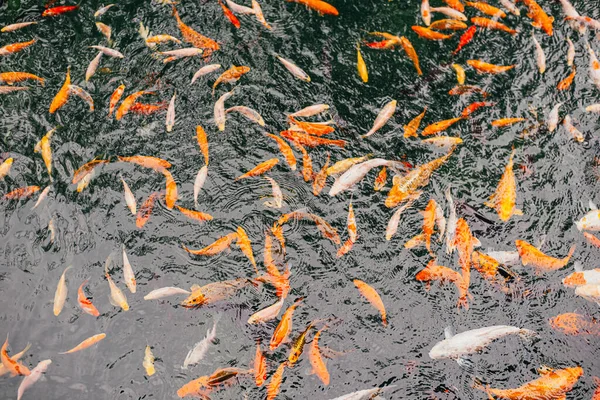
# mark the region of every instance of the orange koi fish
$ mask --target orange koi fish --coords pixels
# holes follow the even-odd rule
[[[397,45],[398,43],[396,40],[388,39],[376,42],[363,42],[364,45],[370,48],[375,49],[390,49]]]
[[[548,322],[553,329],[558,330],[567,335],[600,335],[600,324],[593,318],[587,318],[582,315],[575,313],[565,313],[552,318]]]
[[[288,0],[288,1],[297,3],[302,4],[316,11],[322,15],[329,15],[338,16],[339,14],[338,10],[333,6],[325,1],[317,0]]]
[[[231,10],[220,0],[218,0],[218,1],[222,8],[225,15],[234,26],[239,29],[241,26],[239,19],[235,16]]]
[[[207,136],[203,127],[199,125],[196,128],[196,135],[198,144],[201,151],[204,157],[205,163],[205,165],[208,165],[209,161],[209,157],[208,144]]]
[[[456,64],[452,64],[452,66],[456,73],[457,77],[457,81],[459,85],[463,85],[465,81],[466,77],[466,74],[464,69],[461,65],[454,63]]]
[[[152,94],[155,92],[147,91],[139,91],[126,97],[121,104],[116,113],[115,116],[116,119],[119,120],[128,113],[131,108],[136,102],[138,98],[146,94]],[[113,95],[114,96],[116,95],[116,91]],[[112,95],[111,98],[112,101]]]
[[[420,67],[419,60],[417,53],[412,44],[406,37],[402,36],[401,38],[400,36],[400,43],[408,57],[410,58],[413,63],[418,75],[422,75],[422,71]]]
[[[325,386],[328,386],[330,381],[330,376],[325,363],[321,355],[318,343],[322,332],[328,326],[325,326],[315,334],[311,343],[308,354],[309,356],[309,361],[312,367],[311,374],[315,374],[321,381]]]
[[[279,160],[278,158],[274,158],[263,162],[259,164],[246,173],[234,179],[236,181],[246,178],[259,176],[271,170],[274,166],[278,164]]]
[[[476,86],[470,85],[463,85],[461,84],[451,89],[448,93],[448,94],[453,96],[456,95],[461,95],[475,93],[479,93],[485,98],[489,96],[489,94],[480,88]]]
[[[360,45],[358,42],[356,46],[357,50],[357,67],[358,73],[361,79],[364,83],[368,83],[368,71],[367,66],[362,55],[360,51]]]
[[[455,55],[465,46],[472,41],[473,38],[476,32],[476,26],[474,25],[468,28],[466,32],[464,32],[459,41],[459,43],[456,49],[452,54]]]
[[[465,4],[470,7],[474,8],[480,11],[485,14],[495,17],[506,18],[506,13],[500,9],[484,2],[472,2],[466,1]]]
[[[166,181],[166,189],[165,204],[168,209],[172,209],[173,208],[178,197],[177,190],[177,186],[175,181],[172,175],[167,169],[161,171],[165,177]]]
[[[406,138],[411,137],[415,137],[417,136],[417,132],[420,126],[422,119],[427,111],[427,107],[425,107],[423,111],[423,112],[413,119],[406,125],[404,125],[404,137]]]
[[[342,140],[332,140],[319,137],[312,136],[301,132],[289,130],[279,132],[281,136],[291,141],[301,145],[310,147],[314,147],[322,145],[331,145],[336,146],[342,148],[346,145],[346,141]]]
[[[138,155],[127,157],[118,156],[118,161],[125,162],[135,164],[147,168],[152,169],[160,173],[171,167],[171,163],[163,159],[155,157],[150,156]]]
[[[418,235],[411,239],[405,244],[405,248],[412,248],[422,243],[425,243],[427,249],[431,254],[431,239],[435,226],[436,211],[439,207],[434,199],[431,199],[428,203],[425,209],[422,213],[424,221],[423,222],[423,233]]]
[[[255,259],[253,253],[250,240],[245,231],[241,226],[238,226],[236,233],[237,233],[237,244],[240,248],[243,254],[249,259],[253,266],[257,274],[259,273],[257,268]]]
[[[583,234],[587,241],[594,246],[600,248],[600,238],[599,238],[592,234],[588,232],[584,232]]]
[[[459,296],[458,307],[464,306],[468,307],[467,301],[469,297],[472,297],[467,288],[461,275],[457,272],[447,267],[438,265],[436,264],[435,259],[432,259],[425,268],[416,274],[416,280],[422,282],[426,282],[426,289],[429,290],[432,281],[440,281],[440,283],[450,282],[454,284],[458,290]]]
[[[504,72],[513,69],[516,65],[504,66],[492,64],[478,60],[467,60],[467,64],[473,68],[480,74],[486,73],[489,74],[496,74]]]
[[[271,338],[269,347],[271,351],[277,349],[282,343],[288,339],[289,334],[292,330],[292,319],[294,311],[300,304],[304,298],[300,297],[285,311]]]
[[[490,107],[495,105],[497,103],[487,102],[474,102],[468,106],[462,111],[461,116],[464,120],[470,117],[472,113],[480,108],[485,107]]]
[[[34,39],[27,42],[22,42],[18,43],[8,44],[5,46],[0,48],[0,56],[4,56],[8,54],[13,54],[25,49],[35,43],[35,39]]]
[[[316,197],[320,194],[326,184],[327,174],[327,169],[329,165],[330,161],[330,154],[328,153],[326,162],[318,173],[314,175],[313,186],[313,193]]]
[[[189,253],[194,255],[211,256],[218,254],[229,248],[229,247],[233,241],[238,239],[238,233],[230,233],[218,239],[214,242],[204,248],[197,250],[193,250],[188,248],[184,245],[182,245],[184,249]]]
[[[65,352],[59,353],[60,354],[68,354],[76,352],[87,348],[97,343],[102,340],[106,337],[106,333],[101,333],[96,335],[95,335],[83,341],[79,344],[73,348]]]
[[[462,13],[465,9],[463,4],[462,4],[460,0],[444,0],[445,3],[450,7]]]
[[[0,359],[2,364],[11,375],[12,376],[22,375],[26,376],[30,375],[30,371],[27,367],[13,359],[9,356],[7,351],[8,345],[8,335],[0,351]]]
[[[138,208],[136,218],[136,224],[137,228],[141,229],[148,221],[153,210],[155,203],[156,199],[161,195],[159,192],[152,192],[148,197],[144,203]]]
[[[540,368],[538,371],[541,377],[525,384],[515,389],[495,389],[488,386],[476,385],[475,387],[486,392],[490,398],[497,398],[514,400],[521,399],[565,399],[567,392],[571,391],[573,387],[584,373],[582,367],[573,367],[564,369],[554,370],[547,368]]]
[[[220,45],[214,40],[202,35],[183,23],[175,7],[173,6],[173,14],[176,19],[179,28],[183,37],[184,41],[191,44],[195,47],[204,50],[204,56],[207,57],[214,51],[220,50]]]
[[[571,85],[576,75],[576,68],[574,64],[572,67],[572,72],[564,79],[557,85],[557,89],[560,90],[567,90]]]
[[[338,258],[348,253],[351,249],[356,241],[358,237],[357,232],[357,228],[354,210],[351,202],[350,201],[347,219],[347,228],[349,237],[345,243],[338,249],[337,256]]]
[[[380,313],[382,318],[382,322],[384,326],[387,326],[387,317],[385,307],[381,298],[377,291],[366,283],[357,279],[352,280],[359,291]]]
[[[505,25],[497,21],[483,17],[471,17],[471,22],[476,26],[493,30],[498,30],[506,32],[514,36],[517,32],[516,30],[512,29]]]
[[[10,85],[27,80],[34,80],[39,82],[43,87],[45,84],[45,80],[33,74],[25,72],[5,72],[0,74],[0,82]]]
[[[277,144],[280,151],[284,157],[291,170],[295,171],[296,169],[297,161],[292,149],[287,143],[287,142],[278,136],[269,133],[265,133],[265,135],[275,140]]]
[[[70,92],[68,87],[71,85],[70,72],[70,65],[67,69],[66,76],[65,80],[62,86],[53,99],[50,106],[49,111],[52,114],[58,110],[65,105],[68,100]]]
[[[258,342],[254,361],[254,368],[253,370],[255,378],[255,382],[258,387],[262,386],[266,380],[267,368],[266,359],[261,351],[260,342]]]
[[[284,361],[285,362],[281,363],[275,372],[271,377],[271,379],[267,387],[267,400],[274,400],[278,395],[280,390],[280,386],[283,378],[283,374],[288,362]],[[312,2],[321,2],[316,0],[312,0]]]
[[[572,245],[566,257],[562,259],[559,259],[548,256],[532,245],[522,240],[516,240],[515,243],[518,252],[521,258],[521,261],[524,266],[531,265],[539,272],[557,270],[562,268],[567,265],[575,251],[576,245]]]
[[[199,398],[204,400],[209,399],[208,395],[210,392],[208,385],[209,376],[202,376],[189,382],[184,385],[177,391],[177,395],[181,398],[189,396],[199,397]]]
[[[217,86],[221,83],[233,83],[239,80],[242,76],[250,71],[250,67],[244,66],[239,66],[232,65],[229,69],[219,76],[213,85],[213,96]]]
[[[187,209],[179,206],[175,206],[180,212],[189,218],[195,220],[199,222],[203,222],[212,220],[214,218],[209,214],[198,211]]]
[[[83,311],[95,317],[99,317],[99,312],[95,306],[92,303],[86,296],[82,288],[87,284],[88,280],[86,279],[81,285],[78,290],[78,302]]]
[[[80,7],[77,5],[73,6],[60,6],[46,9],[42,14],[42,17],[52,17],[60,15],[77,10]]]
[[[427,185],[432,174],[436,170],[445,163],[452,153],[451,150],[447,155],[431,161],[430,162],[414,168],[402,177],[396,176],[393,179],[393,185],[385,201],[385,205],[389,208],[394,208],[401,202],[410,197],[419,187]]]
[[[430,29],[425,27],[417,26],[411,26],[412,29],[419,37],[430,40],[443,40],[451,38],[454,34],[447,35]]]
[[[374,185],[374,189],[375,191],[379,191],[385,186],[387,179],[387,168],[384,166],[381,170],[376,179]]]
[[[167,109],[169,104],[167,102],[163,102],[152,104],[139,103],[135,102],[131,107],[129,111],[141,115],[151,115],[156,113]]]
[[[513,161],[515,150],[513,150],[510,156],[509,161],[499,182],[496,191],[490,197],[489,201],[485,203],[485,205],[494,209],[495,209],[499,217],[503,222],[507,222],[513,215],[523,215],[522,211],[516,208],[516,181],[513,170]]]
[[[553,27],[554,17],[548,16],[535,0],[523,0],[523,3],[528,7],[529,11],[527,16],[533,20],[532,25],[536,28],[541,29],[550,36],[554,35],[553,34]]]
[[[420,133],[424,136],[429,136],[444,131],[459,121],[463,119],[463,117],[459,117],[450,119],[437,122],[428,126]]]
[[[306,122],[296,120],[293,116],[288,116],[289,120],[296,126],[301,130],[310,135],[321,136],[326,135],[334,131],[335,129],[327,124]]]
[[[523,122],[527,120],[524,118],[502,118],[504,119],[499,119],[492,122],[491,125],[495,127],[503,127],[515,124],[516,123]]]
[[[28,186],[24,187],[21,187],[10,192],[6,194],[2,197],[6,200],[17,200],[30,197],[38,191],[40,190],[40,186]]]
[[[72,184],[76,184],[83,180],[87,176],[97,167],[101,165],[109,163],[109,160],[93,160],[85,164],[75,171],[72,180]]]
[[[462,283],[464,287],[460,289],[464,293],[468,292],[468,290],[470,283],[470,274],[472,255],[475,246],[480,246],[481,244],[479,240],[472,236],[470,229],[466,221],[461,217],[457,222],[455,234],[455,239],[454,243],[458,252],[459,260],[459,264],[461,268]],[[463,306],[468,310],[468,305],[465,297],[459,301],[459,306]]]
[[[120,100],[123,94],[125,89],[125,85],[121,84],[113,93],[110,98],[109,103],[109,112],[108,116],[111,116],[114,111],[117,104]]]

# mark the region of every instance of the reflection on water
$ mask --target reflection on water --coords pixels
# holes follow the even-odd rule
[[[515,388],[538,377],[540,364],[556,368],[581,366],[585,373],[567,398],[590,398],[596,386],[593,376],[600,373],[594,336],[565,335],[549,326],[548,319],[569,311],[593,317],[598,308],[561,284],[576,260],[591,270],[597,251],[573,225],[589,210],[588,201],[598,202],[597,118],[584,107],[597,102],[597,89],[590,78],[587,44],[600,51],[595,31],[581,35],[566,24],[560,2],[539,2],[555,20],[553,37],[533,28],[522,4],[520,18],[510,13],[502,22],[520,32],[516,35],[479,28],[473,40],[453,57],[461,31],[448,41],[420,40],[410,26],[421,25],[419,0],[333,3],[341,15],[323,17],[297,3],[266,1],[260,4],[272,30],[265,29],[252,15],[238,15],[242,28],[233,27],[216,1],[178,3],[182,21],[221,44],[207,61],[198,56],[164,64],[137,34],[141,23],[154,33],[182,38],[170,7],[152,2],[122,1],[97,19],[112,28],[112,47],[126,55],[124,59],[103,56],[97,72],[87,83],[83,76],[97,52],[89,46],[107,44],[92,15],[105,3],[80,3],[80,9],[19,30],[0,34],[0,46],[36,38],[38,43],[18,53],[0,58],[0,72],[25,71],[46,78],[46,86],[28,82],[29,90],[0,97],[0,160],[15,159],[9,174],[0,184],[2,194],[24,186],[52,187],[46,199],[33,209],[40,192],[23,201],[3,201],[0,216],[1,249],[2,335],[10,334],[10,355],[32,344],[20,361],[32,368],[41,360],[52,359],[45,380],[29,388],[23,398],[177,398],[177,390],[189,381],[224,367],[253,368],[257,340],[262,342],[270,377],[288,356],[288,343],[272,352],[265,349],[279,319],[256,325],[246,323],[252,314],[278,301],[273,285],[245,286],[227,300],[195,309],[180,307],[183,296],[144,301],[145,294],[163,287],[189,288],[220,281],[255,277],[254,268],[237,244],[215,256],[190,256],[181,245],[198,250],[242,227],[249,237],[259,270],[263,272],[265,232],[285,213],[301,209],[325,219],[346,242],[348,205],[354,205],[358,238],[346,256],[336,258],[338,247],[315,227],[313,219],[292,219],[284,225],[286,252],[275,250],[274,257],[291,268],[290,291],[280,315],[299,297],[305,298],[293,314],[293,341],[312,320],[330,320],[319,341],[332,381],[326,388],[312,372],[306,349],[297,365],[285,369],[279,398],[330,398],[372,387],[394,385],[382,396],[393,399],[451,399],[484,398],[484,392],[473,389],[475,377],[495,388]],[[447,92],[457,84],[453,62],[466,67],[466,84],[482,87],[493,106],[481,108],[445,131],[464,140],[435,172],[420,198],[401,215],[398,231],[390,241],[385,240],[386,226],[394,211],[384,205],[395,171],[390,167],[384,190],[372,190],[379,168],[372,170],[354,189],[330,198],[331,177],[318,197],[302,175],[302,153],[294,149],[299,169],[291,172],[273,139],[263,134],[287,130],[287,114],[312,104],[327,103],[331,108],[313,121],[335,120],[337,130],[326,138],[348,140],[347,147],[321,146],[308,150],[317,174],[330,154],[332,162],[366,155],[420,166],[447,153],[405,136],[403,126],[428,107],[420,127],[457,116],[482,95],[449,96]],[[515,250],[515,239],[527,241],[551,256],[563,257],[575,243],[574,259],[562,270],[540,274],[519,264],[511,267],[517,277],[508,293],[476,273],[471,274],[469,310],[458,310],[456,285],[432,283],[430,291],[414,277],[432,259],[423,245],[406,250],[404,244],[423,230],[422,211],[433,198],[448,216],[445,188],[451,187],[458,217],[465,219],[484,252]],[[205,162],[195,139],[197,124],[206,128],[210,152],[209,172],[198,198],[198,210],[212,215],[212,221],[194,222],[159,198],[143,230],[125,205],[121,175],[129,185],[140,207],[151,194],[165,189],[163,173],[116,161],[98,168],[89,186],[78,194],[72,180],[74,171],[92,159],[114,159],[118,156],[147,155],[168,160],[177,185],[179,206],[194,210],[194,179]],[[445,326],[460,332],[501,323],[537,331],[534,341],[509,336],[470,356],[467,364],[428,358],[432,345],[444,339]],[[177,94],[175,126],[170,134],[165,131],[165,109],[154,115],[128,115],[119,121],[106,117],[110,95],[121,83],[126,86],[125,96],[141,90],[154,90],[143,101],[157,105]],[[356,70],[356,45],[375,30],[409,38],[419,55],[423,76],[419,77],[402,48],[383,50],[361,47],[370,80],[363,84]],[[502,224],[493,210],[483,205],[496,188],[513,147],[518,207],[525,213]],[[217,131],[213,117],[214,100],[235,87],[225,106],[244,105],[257,111],[266,120],[264,128],[236,113],[228,114],[224,132]],[[233,179],[273,156],[281,161],[267,174],[280,185],[284,202],[281,210],[264,206],[273,189],[265,178]],[[0,26],[39,19],[43,5],[11,0],[1,2]],[[73,83],[92,95],[96,112],[75,96],[55,115],[47,107],[63,83],[68,65]],[[256,387],[253,377],[241,376],[234,385],[210,395],[222,399],[265,398],[266,386]],[[555,104],[562,103],[560,118],[568,114],[585,139],[579,144],[562,125],[550,133],[545,124]],[[128,299],[129,310],[111,306],[103,264],[111,253],[114,260],[109,274]],[[355,278],[368,283],[379,293],[387,311],[388,326],[352,283]],[[182,369],[188,351],[205,336],[218,318],[216,333],[201,361]],[[517,67],[500,75],[477,74],[465,64],[471,58]],[[460,272],[458,256],[448,254],[435,233],[430,244],[439,264]],[[398,100],[395,114],[377,133],[363,140],[380,110],[393,99]],[[35,145],[46,132],[58,126],[51,140],[53,181]],[[68,265],[66,305],[57,318],[52,311],[57,282]],[[251,67],[236,83],[221,83],[211,95],[213,81],[231,65]],[[136,294],[128,292],[122,275],[121,246],[125,246],[137,283]],[[571,88],[560,92],[555,86],[572,72],[566,61],[569,36],[574,45],[576,74]],[[84,313],[77,304],[77,287],[88,278],[84,293],[100,311],[98,319]],[[291,60],[311,77],[310,83],[294,78],[273,55]],[[76,354],[58,355],[101,331],[107,338]],[[22,378],[1,377],[0,398],[13,398]],[[547,71],[542,75],[537,70],[532,31],[546,54]],[[600,13],[594,2],[572,1],[580,14],[599,19]],[[222,64],[222,69],[190,83],[193,75],[205,62]],[[154,353],[156,373],[148,378],[142,363],[147,345]],[[502,128],[491,127],[491,120],[522,116],[526,122]],[[159,49],[176,49],[178,45],[160,44]],[[481,14],[467,7],[468,17]]]

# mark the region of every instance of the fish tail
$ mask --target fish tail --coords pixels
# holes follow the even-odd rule
[[[573,255],[575,251],[577,245],[573,244],[570,249],[568,254],[563,260],[563,261],[565,264],[566,265],[569,261]]]

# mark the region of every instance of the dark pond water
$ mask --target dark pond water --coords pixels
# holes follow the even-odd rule
[[[242,226],[248,234],[261,270],[265,230],[284,213],[304,207],[329,221],[345,241],[347,208],[351,198],[356,213],[359,239],[347,256],[336,258],[337,247],[308,222],[291,223],[286,229],[287,261],[292,265],[291,290],[286,306],[297,296],[307,298],[294,314],[294,337],[313,319],[335,317],[340,321],[322,334],[320,345],[345,354],[326,361],[332,380],[327,388],[312,374],[306,356],[292,369],[286,369],[279,399],[329,399],[357,390],[394,384],[386,399],[485,399],[483,392],[472,389],[474,374],[496,387],[512,388],[536,378],[540,364],[558,368],[580,365],[586,373],[568,396],[573,399],[590,399],[595,386],[592,376],[600,374],[597,337],[567,336],[548,327],[548,319],[566,311],[598,316],[598,306],[577,296],[560,283],[573,267],[537,276],[527,267],[517,270],[528,296],[508,296],[473,272],[470,290],[474,297],[469,310],[457,310],[454,286],[434,284],[429,292],[414,276],[431,258],[423,248],[406,250],[403,243],[420,232],[423,217],[418,213],[432,197],[447,211],[443,190],[451,185],[459,216],[465,218],[485,250],[514,250],[514,239],[543,244],[542,251],[562,257],[576,243],[575,257],[587,268],[596,267],[599,250],[588,244],[573,223],[587,211],[589,199],[599,203],[596,168],[598,118],[583,109],[598,99],[598,90],[589,79],[586,40],[564,23],[559,1],[542,0],[541,6],[556,19],[553,37],[535,31],[547,57],[547,73],[537,72],[529,18],[508,15],[504,23],[521,31],[517,36],[482,29],[457,57],[450,56],[459,39],[437,42],[419,39],[409,27],[420,23],[418,0],[334,1],[340,17],[323,17],[299,4],[271,0],[260,3],[273,31],[267,31],[250,16],[240,16],[242,27],[235,30],[216,1],[182,2],[177,7],[186,24],[223,44],[209,62],[249,66],[252,70],[234,85],[224,84],[216,96],[236,87],[227,105],[245,105],[258,111],[266,121],[265,130],[237,115],[229,115],[224,133],[214,127],[211,88],[217,73],[189,85],[193,73],[205,63],[200,57],[163,64],[137,35],[140,21],[152,31],[181,37],[169,6],[138,0],[124,0],[98,19],[112,27],[114,46],[126,55],[124,59],[103,57],[98,73],[86,84],[84,71],[97,52],[88,46],[107,43],[96,28],[93,14],[103,3],[83,0],[79,10],[0,37],[0,45],[37,38],[39,42],[22,52],[0,58],[0,71],[27,71],[46,78],[46,87],[0,97],[0,159],[15,158],[10,175],[0,182],[1,194],[26,185],[53,186],[46,201],[32,211],[37,195],[26,201],[2,203],[0,213],[0,337],[10,333],[10,354],[32,344],[22,361],[31,368],[44,359],[53,359],[45,380],[30,388],[23,398],[52,399],[172,399],[181,385],[225,366],[252,366],[256,340],[268,341],[277,321],[257,327],[245,323],[251,314],[277,301],[272,288],[244,289],[228,301],[195,310],[178,307],[178,297],[146,302],[142,296],[161,286],[182,287],[255,275],[252,266],[236,247],[213,257],[189,257],[180,244],[199,249]],[[317,172],[330,154],[332,161],[369,154],[419,165],[442,155],[417,140],[404,139],[402,126],[428,106],[422,126],[456,116],[478,96],[451,97],[447,93],[457,82],[451,63],[465,64],[469,58],[518,67],[502,75],[478,75],[467,67],[467,83],[482,87],[496,104],[453,126],[448,133],[465,141],[435,174],[419,200],[403,215],[397,236],[386,242],[385,227],[393,211],[383,205],[392,180],[382,192],[373,192],[374,170],[352,191],[330,198],[327,187],[319,196],[312,195],[312,187],[282,162],[268,174],[280,184],[286,201],[281,211],[262,205],[271,188],[267,180],[257,178],[233,182],[234,178],[266,159],[281,156],[273,141],[261,133],[286,129],[286,114],[312,104],[327,103],[338,128],[331,136],[348,140],[348,148],[320,147],[309,150]],[[197,124],[206,127],[210,150],[209,175],[199,199],[200,209],[215,219],[199,224],[159,203],[145,227],[139,230],[124,202],[120,174],[128,181],[140,206],[150,193],[164,189],[163,175],[132,165],[114,163],[101,170],[87,189],[78,194],[71,182],[74,170],[92,159],[141,154],[167,159],[178,185],[180,206],[193,208],[193,180],[204,161],[194,137]],[[427,354],[450,324],[457,332],[497,324],[513,325],[538,331],[538,341],[524,342],[515,336],[500,340],[472,358],[475,371],[466,371],[452,360],[432,361]],[[123,82],[127,93],[159,87],[151,101],[167,101],[177,92],[175,129],[166,134],[164,112],[149,116],[128,115],[120,121],[107,118],[108,100],[114,89]],[[356,44],[372,30],[408,36],[418,52],[424,73],[420,78],[401,49],[383,51],[361,48],[369,71],[369,83],[363,84],[356,71]],[[513,146],[516,150],[517,204],[525,213],[503,224],[484,203],[496,187]],[[118,256],[111,276],[129,298],[129,312],[110,306],[103,264],[111,252],[117,254],[124,243],[137,277],[137,294],[126,291]],[[77,97],[52,116],[47,109],[70,64],[73,83],[89,91],[97,106],[92,114]],[[550,134],[545,127],[521,133],[537,116],[542,123],[557,102],[564,102],[560,116],[569,113],[585,136],[585,143],[576,143],[563,127]],[[5,0],[0,9],[0,25],[39,19],[44,5],[20,0]],[[204,337],[218,313],[217,340],[200,363],[186,370],[180,368],[189,349]],[[388,311],[389,327],[383,328],[377,312],[361,297],[352,282],[356,277],[369,283],[380,293]],[[212,395],[218,399],[265,398],[265,387],[257,388],[251,379],[241,379],[235,385]],[[32,151],[39,138],[56,125],[61,125],[51,140],[54,182],[50,182],[42,157]],[[368,131],[379,110],[393,98],[399,103],[391,122],[367,140],[359,137]],[[570,90],[558,92],[555,85],[571,72],[566,64],[567,36],[575,42],[577,75]],[[58,280],[67,265],[68,299],[60,316],[54,317],[52,304]],[[88,278],[87,293],[101,313],[97,319],[82,312],[77,303],[76,288]],[[310,84],[293,78],[273,57],[274,52],[294,61],[312,77]],[[100,332],[108,334],[104,342],[70,356],[57,354]],[[1,399],[14,398],[21,378],[1,377]],[[141,364],[148,344],[156,357],[156,375],[147,377]],[[580,14],[600,18],[598,2],[573,0]],[[528,117],[530,122],[500,129],[489,126],[495,118]],[[449,257],[437,241],[432,245],[440,264],[459,269],[456,255]],[[288,355],[287,346],[267,355],[270,375]],[[587,34],[593,49],[600,50],[595,34]],[[55,226],[54,242],[47,228],[51,219]]]

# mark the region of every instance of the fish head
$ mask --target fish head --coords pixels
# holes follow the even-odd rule
[[[193,290],[189,297],[182,301],[181,305],[187,308],[190,308],[199,307],[206,303],[207,299],[204,295],[200,290]]]

